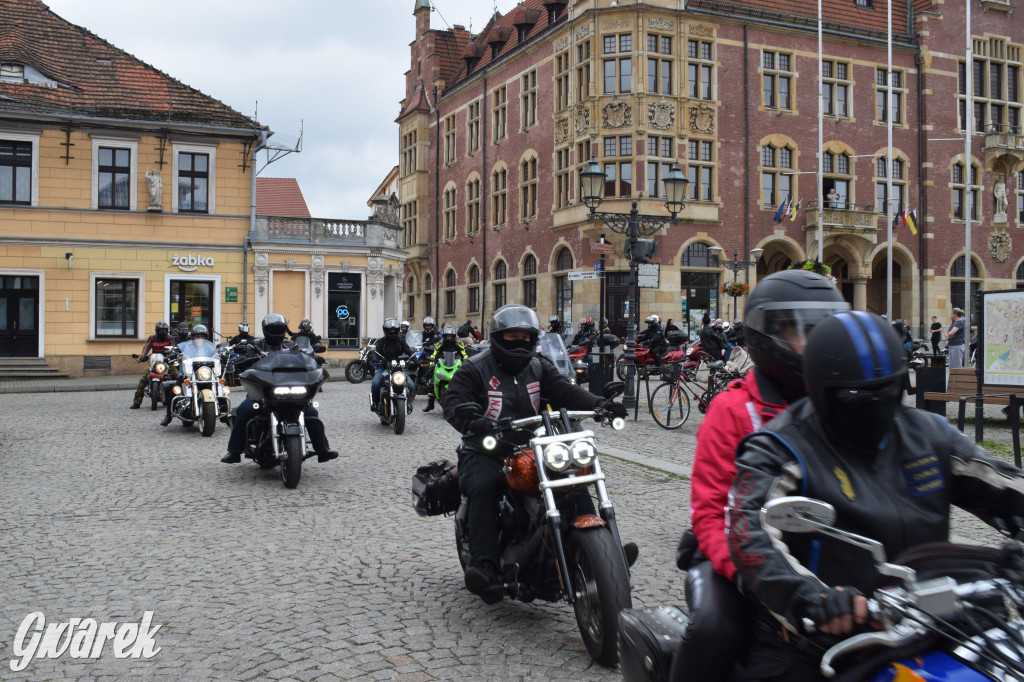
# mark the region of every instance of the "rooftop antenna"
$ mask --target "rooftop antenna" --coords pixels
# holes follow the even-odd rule
[[[267,154],[267,162],[257,171],[257,175],[270,164],[291,153],[298,153],[302,151],[302,144],[304,129],[304,120],[300,120],[300,131],[297,138],[275,134],[272,139],[268,139],[264,148]]]

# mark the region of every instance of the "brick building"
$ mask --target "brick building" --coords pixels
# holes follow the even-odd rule
[[[399,122],[399,194],[406,261],[405,309],[451,321],[479,317],[482,323],[503,302],[526,302],[544,318],[555,312],[568,320],[599,314],[598,282],[569,280],[568,272],[592,269],[591,243],[603,232],[618,248],[608,264],[607,299],[612,326],[625,329],[629,263],[622,255],[622,239],[588,218],[579,196],[579,171],[593,154],[609,176],[601,210],[625,213],[636,198],[642,213],[666,215],[661,178],[677,159],[689,179],[689,199],[677,222],[658,232],[651,287],[640,290],[640,311],[685,321],[692,329],[703,313],[730,318],[734,301],[741,312],[745,299],[725,299],[719,288],[734,277],[707,249],[724,248],[723,260],[763,248],[758,265],[734,275],[751,283],[798,260],[818,258],[819,220],[824,234],[823,261],[830,266],[844,296],[857,308],[885,313],[887,293],[887,200],[891,178],[893,214],[916,210],[918,235],[899,222],[893,230],[893,316],[907,318],[917,328],[933,314],[947,321],[950,307],[963,304],[966,212],[972,216],[971,285],[991,290],[1024,286],[1024,251],[1017,233],[1024,225],[1024,138],[1021,134],[1024,23],[1010,20],[1014,1],[978,0],[972,5],[974,133],[970,163],[965,163],[966,55],[964,4],[919,0],[893,5],[892,74],[887,73],[887,5],[870,0],[823,1],[821,167],[824,207],[817,202],[819,58],[816,3],[794,0],[615,2],[611,0],[526,0],[506,15],[495,14],[480,32],[431,26],[430,3],[415,0],[415,36]],[[888,117],[892,117],[892,162],[888,164]],[[1000,213],[997,194],[1005,187],[1008,209]],[[799,209],[776,221],[781,204]]]

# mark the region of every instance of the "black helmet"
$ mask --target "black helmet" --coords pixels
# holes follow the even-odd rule
[[[532,309],[520,304],[508,304],[495,311],[492,322],[491,339],[491,349],[496,361],[506,371],[516,374],[524,369],[535,355],[537,343],[540,333],[540,325],[538,317]],[[528,341],[518,340],[506,340],[503,333],[510,331],[523,331],[530,335]]]
[[[732,324],[733,328],[739,328],[743,327],[743,322],[742,318],[737,318],[733,320]]]
[[[169,330],[169,326],[167,322],[161,321],[156,323],[155,328],[155,332],[157,336],[166,336]]]
[[[192,338],[200,338],[209,339],[209,330],[205,325],[199,324],[194,327],[192,331]]]
[[[246,323],[242,323],[238,325],[238,331],[241,333],[248,334],[250,330],[248,324]]]
[[[179,334],[187,334],[189,330],[189,326],[187,322],[182,321],[178,323],[177,328]]]
[[[394,318],[387,318],[384,322],[382,326],[383,333],[388,337],[397,337],[400,330],[400,324],[398,320]]]
[[[861,311],[843,311],[821,321],[810,334],[803,359],[803,370],[806,389],[823,429],[832,437],[857,449],[870,451],[877,448],[891,428],[901,396],[907,371],[900,340],[885,320],[877,315]]]
[[[288,329],[287,320],[283,315],[276,313],[271,313],[265,317],[262,323],[262,329],[264,338],[268,344],[275,345],[280,345],[285,338]]]
[[[312,331],[312,322],[308,319],[305,318],[300,321],[299,326],[300,331]]]
[[[795,341],[803,345],[811,328],[824,317],[851,308],[831,283],[822,276],[809,271],[793,269],[780,271],[769,275],[760,281],[749,295],[744,310],[744,329],[749,355],[757,367],[795,395],[803,395],[805,390],[801,362],[802,348],[796,351],[791,344]]]
[[[454,326],[450,325],[445,325],[442,330],[442,338],[445,340],[454,340],[456,337],[456,330]]]

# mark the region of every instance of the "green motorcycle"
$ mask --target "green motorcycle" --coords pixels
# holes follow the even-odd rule
[[[462,366],[462,358],[454,351],[444,351],[439,357],[434,368],[433,393],[439,404],[443,406],[448,385],[456,371]]]

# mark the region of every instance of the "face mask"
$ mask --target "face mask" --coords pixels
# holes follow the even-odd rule
[[[829,425],[842,442],[860,450],[873,451],[877,449],[891,430],[895,420],[896,409],[902,390],[901,383],[894,383],[877,389],[837,389],[829,392]]]

